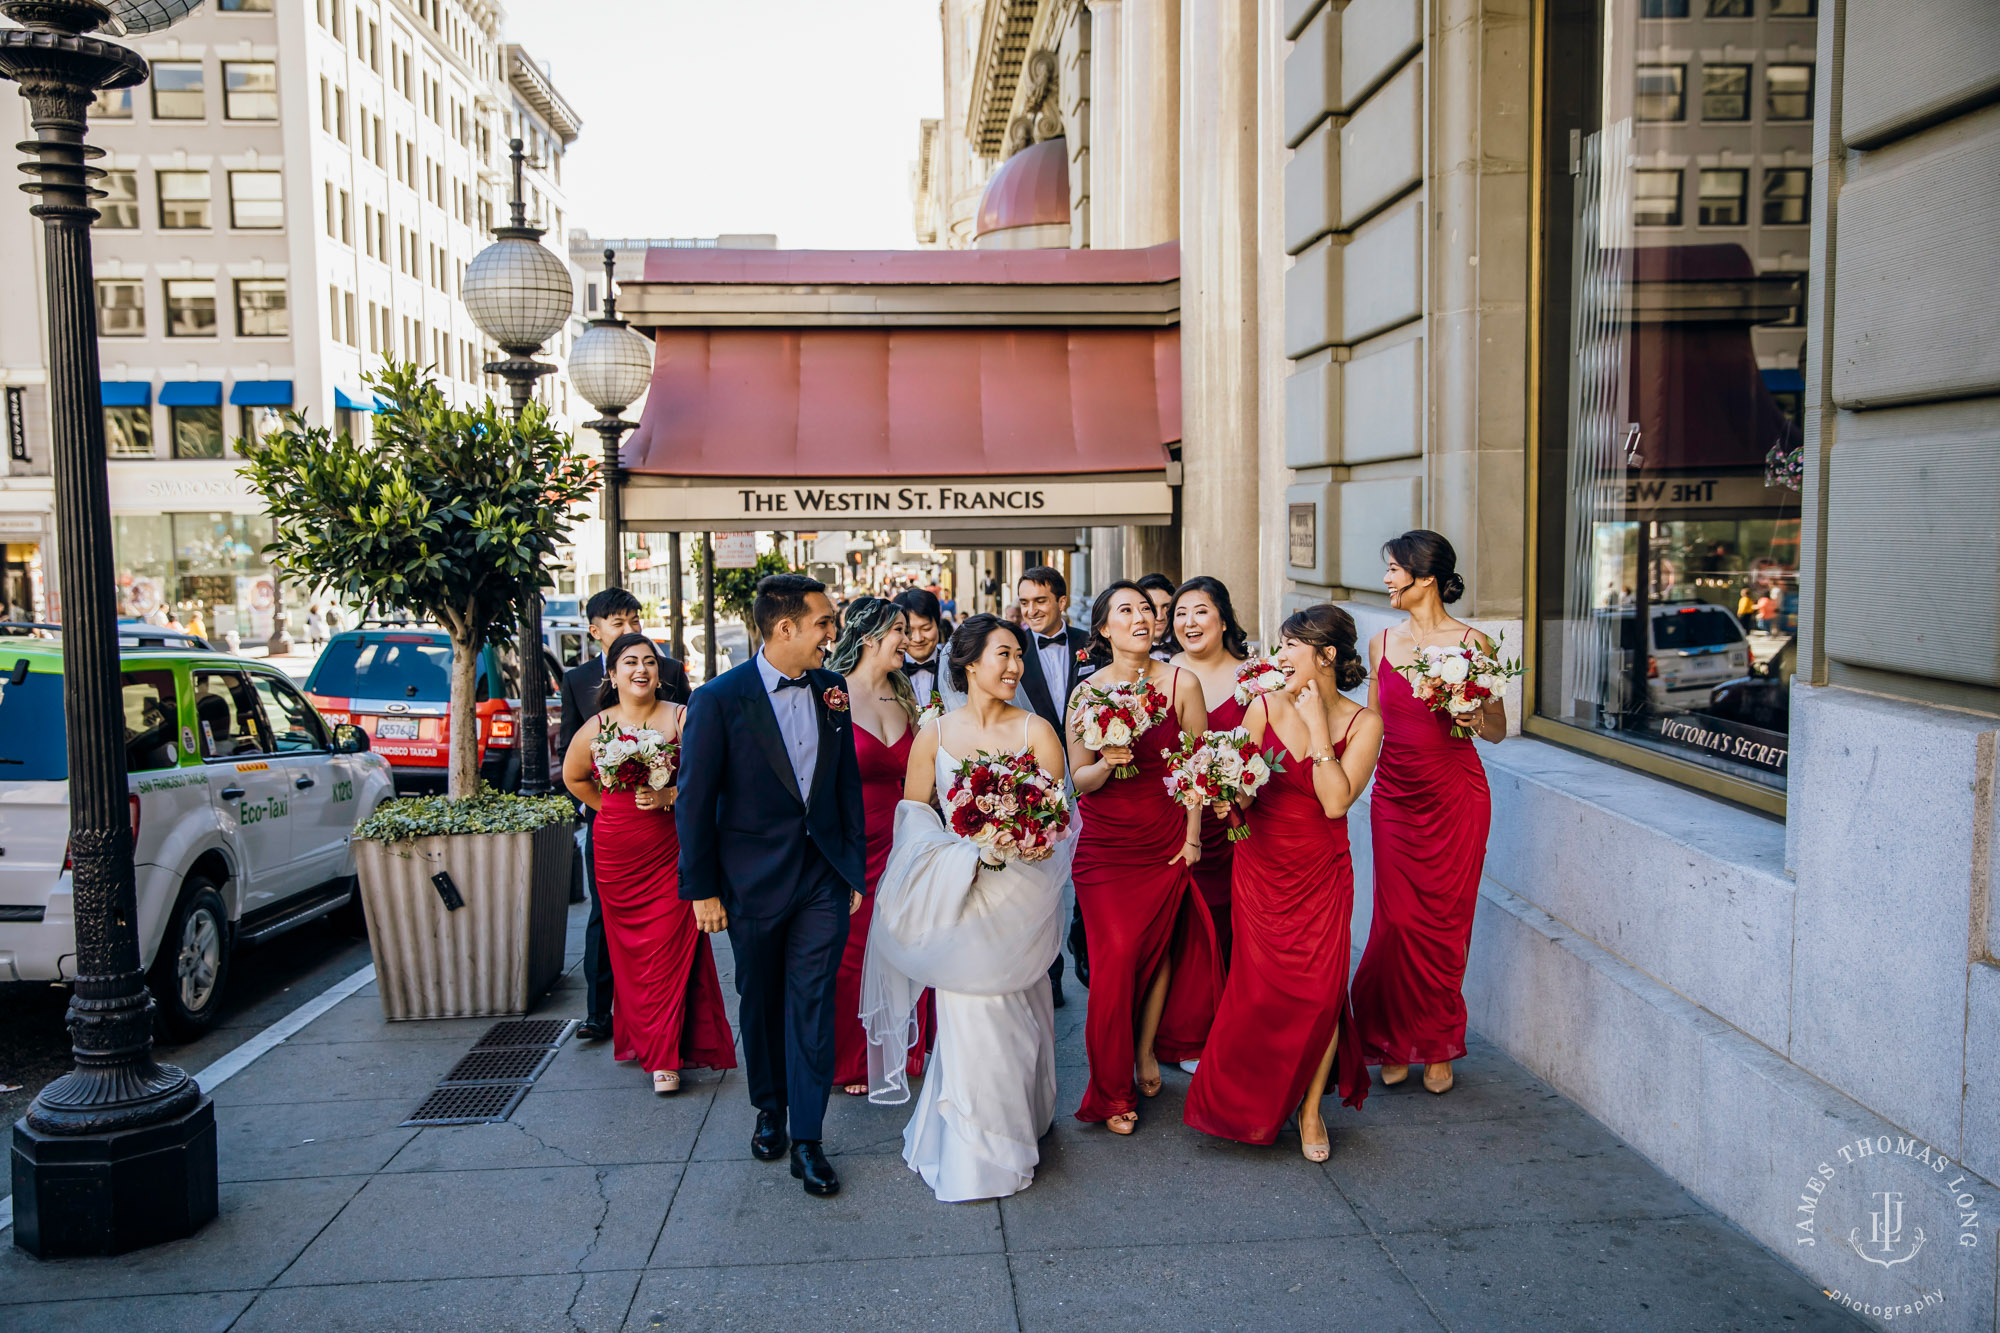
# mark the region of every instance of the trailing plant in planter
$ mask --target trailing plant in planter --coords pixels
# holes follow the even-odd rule
[[[412,842],[419,838],[475,834],[531,833],[546,826],[571,822],[576,811],[570,799],[563,796],[528,797],[483,790],[476,796],[457,800],[436,796],[403,799],[385,802],[354,830],[353,838],[390,844]]]
[[[598,466],[550,423],[545,407],[532,401],[515,421],[488,398],[476,408],[454,408],[431,376],[413,363],[392,363],[362,379],[388,406],[374,416],[374,440],[365,446],[289,412],[264,440],[239,439],[243,475],[271,513],[274,539],[265,552],[287,578],[354,603],[404,607],[443,626],[451,637],[448,794],[458,800],[478,792],[477,729],[474,715],[477,654],[486,644],[511,635],[522,590],[529,576],[551,583],[549,556],[571,527],[573,507],[598,491]]]

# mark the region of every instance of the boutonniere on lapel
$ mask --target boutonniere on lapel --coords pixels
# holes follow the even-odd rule
[[[1075,651],[1074,658],[1077,665],[1087,665],[1091,659],[1087,649],[1079,649]]]
[[[845,713],[849,711],[849,698],[845,691],[838,687],[829,687],[822,693],[822,700],[826,708],[833,713]]]

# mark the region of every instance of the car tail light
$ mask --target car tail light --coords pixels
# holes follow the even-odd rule
[[[424,718],[419,720],[418,727],[418,739],[424,741],[437,741],[440,737],[442,723],[439,719],[431,718]]]
[[[141,822],[141,803],[139,795],[133,794],[129,796],[129,817],[131,837],[136,848]]]
[[[128,809],[130,833],[135,849],[137,844],[141,821],[141,803],[139,795],[131,794],[128,798]],[[73,869],[73,843],[66,840],[62,869],[62,873],[71,873]]]
[[[487,742],[492,745],[502,747],[511,747],[516,743],[517,731],[517,716],[511,711],[496,712],[491,716]]]
[[[1659,669],[1657,659],[1649,655],[1647,659],[1647,678],[1650,680],[1659,678]]]

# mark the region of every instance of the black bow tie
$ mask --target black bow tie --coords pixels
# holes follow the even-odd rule
[[[806,688],[810,682],[806,676],[802,675],[796,678],[782,678],[776,683],[775,690],[781,690],[788,688]]]
[[[906,658],[904,665],[905,673],[919,671],[935,671],[935,659],[923,661],[918,661]]]
[[[1052,636],[1037,636],[1038,647],[1045,648],[1051,646],[1067,646],[1067,638],[1065,634],[1059,634]]]

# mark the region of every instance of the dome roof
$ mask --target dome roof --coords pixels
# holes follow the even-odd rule
[[[1057,136],[1028,147],[1008,159],[991,178],[982,194],[974,231],[975,239],[997,232],[1030,227],[1068,227],[1070,219],[1070,184],[1066,138]],[[1067,245],[1067,237],[1055,244]]]

